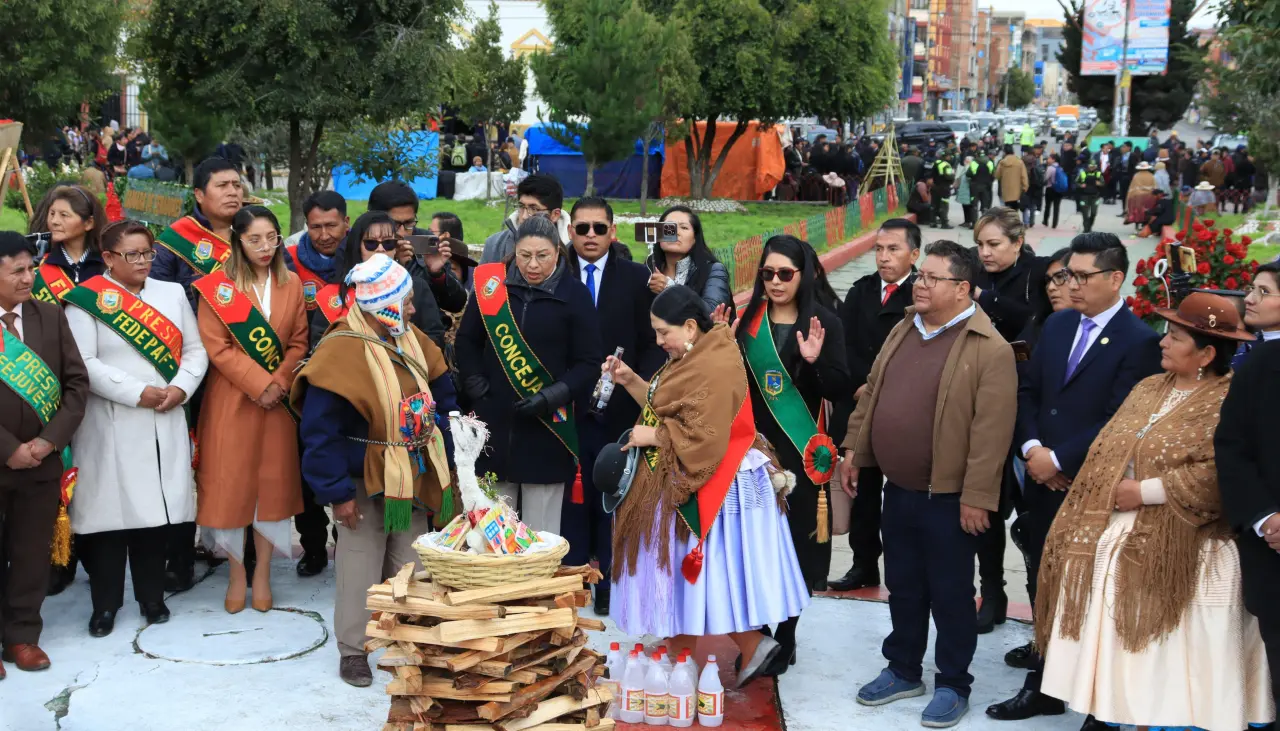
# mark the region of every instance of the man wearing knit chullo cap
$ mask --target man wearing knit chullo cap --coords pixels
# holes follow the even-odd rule
[[[430,529],[432,516],[440,523],[452,517],[450,465],[452,449],[444,416],[457,409],[454,385],[441,349],[413,325],[412,279],[403,267],[381,253],[351,269],[347,282],[354,287],[356,306],[327,330],[296,380],[290,399],[302,416],[303,471],[320,504],[330,504],[339,527],[335,627],[340,653],[340,676],[351,685],[368,686],[373,678],[364,649],[366,624],[371,615],[365,608],[366,588],[384,580],[405,563],[418,560],[411,542]]]

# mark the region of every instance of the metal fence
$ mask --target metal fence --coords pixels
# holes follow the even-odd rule
[[[771,230],[739,241],[733,245],[714,249],[715,256],[728,268],[734,293],[749,291],[754,285],[757,266],[765,242],[775,235],[788,234],[809,242],[819,254],[837,247],[870,230],[877,219],[902,212],[907,194],[905,186],[900,183],[894,188],[882,188],[866,194],[842,207],[833,207],[821,213],[798,220],[779,229]]]

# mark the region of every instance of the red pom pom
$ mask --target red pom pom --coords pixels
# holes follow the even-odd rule
[[[1211,269],[1209,262],[1201,261],[1197,267],[1197,273],[1204,275],[1208,275]]]
[[[581,473],[580,465],[576,468],[575,477],[572,485],[571,494],[571,498],[572,504],[579,505],[584,504],[585,500],[584,495],[584,490]]]
[[[695,584],[701,572],[704,561],[703,549],[701,540],[693,551],[688,554],[682,562],[681,569],[681,573],[688,583]]]

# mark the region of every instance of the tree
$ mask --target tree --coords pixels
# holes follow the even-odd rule
[[[459,57],[451,97],[458,116],[470,125],[484,124],[487,132],[490,125],[519,118],[524,109],[527,77],[527,68],[523,57],[507,57],[501,46],[501,30],[496,2],[491,0],[487,17],[476,24]],[[487,145],[487,167],[492,168],[492,147]]]
[[[998,92],[1005,105],[1011,109],[1019,109],[1032,103],[1035,98],[1035,85],[1033,77],[1018,67],[1011,67],[1007,71],[1002,81]]]
[[[199,104],[195,104],[178,94],[167,93],[156,84],[144,86],[141,93],[143,106],[147,111],[151,130],[170,152],[179,155],[184,163],[187,183],[193,181],[193,169],[198,162],[215,151],[216,147],[226,138],[232,128],[232,121],[229,114],[224,111],[215,111]]]
[[[461,14],[461,0],[299,0],[267,2],[260,0],[152,0],[129,41],[129,51],[149,80],[208,107],[230,113],[241,126],[281,123],[288,129],[288,192],[293,230],[303,227],[302,201],[321,184],[316,173],[323,163],[321,148],[328,128],[335,122],[364,118],[381,125],[435,111],[452,79],[454,53],[450,45],[451,22]]]
[[[1200,79],[1204,53],[1196,36],[1188,31],[1187,25],[1196,8],[1196,0],[1171,0],[1169,35],[1168,68],[1164,75],[1132,76],[1130,107],[1133,111],[1129,133],[1135,135],[1144,134],[1155,129],[1170,129],[1183,116],[1194,97],[1194,92]],[[1116,79],[1112,76],[1084,76],[1080,74],[1084,1],[1069,0],[1069,5],[1059,0],[1065,16],[1064,42],[1058,53],[1058,59],[1068,74],[1068,89],[1075,93],[1080,104],[1097,108],[1100,121],[1112,123]]]
[[[0,54],[0,114],[23,123],[27,140],[40,139],[74,118],[81,103],[102,98],[115,86],[111,77],[117,67],[117,49],[125,4],[114,0],[4,0],[0,5],[0,40],[4,45],[4,52]]]
[[[767,124],[786,117],[814,115],[846,119],[865,117],[883,109],[893,95],[897,59],[889,39],[886,8],[880,0],[647,0],[657,16],[678,18],[694,34],[692,80],[698,92],[683,111],[687,122],[706,122],[705,132],[692,123],[685,141],[693,196],[710,198],[715,181],[731,149],[754,119]],[[733,131],[719,153],[715,154],[716,124],[723,120],[735,121]]]
[[[691,61],[687,35],[679,20],[664,24],[644,9],[638,0],[549,0],[546,5],[556,41],[552,52],[535,56],[532,62],[538,94],[549,107],[549,133],[563,143],[582,150],[587,166],[586,195],[594,195],[594,171],[602,164],[631,157],[638,137],[646,140],[645,168],[647,172],[647,141],[652,138],[651,127],[669,108],[663,90],[674,92]]]
[[[408,181],[433,174],[438,168],[438,149],[429,150],[422,138],[415,136],[412,131],[401,128],[390,129],[358,119],[353,124],[337,133],[329,135],[324,146],[324,151],[330,159],[340,161],[351,168],[354,182],[379,181],[390,179]]]

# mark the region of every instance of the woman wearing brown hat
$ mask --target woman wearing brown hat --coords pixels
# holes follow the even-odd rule
[[[1141,380],[1096,439],[1051,529],[1040,570],[1036,612],[1037,645],[1047,649],[1042,692],[1065,701],[1075,710],[1093,715],[1089,723],[1131,724],[1233,731],[1275,719],[1265,655],[1256,620],[1243,606],[1238,552],[1222,514],[1213,444],[1220,408],[1231,380],[1229,364],[1237,342],[1253,338],[1243,328],[1235,306],[1220,296],[1193,292],[1177,308],[1157,311],[1170,324],[1161,344],[1163,373]]]

